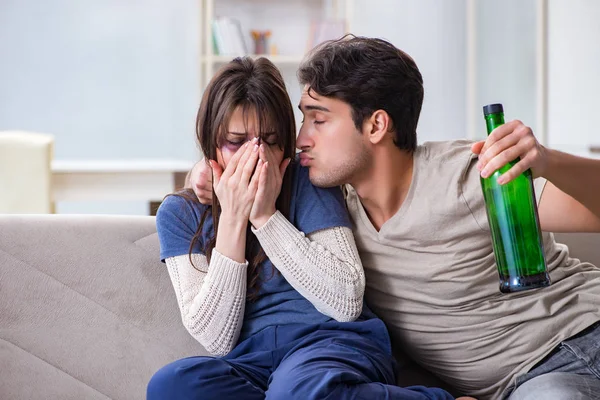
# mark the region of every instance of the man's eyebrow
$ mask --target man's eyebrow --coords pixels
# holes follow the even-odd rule
[[[316,105],[312,105],[310,104],[306,105],[305,104],[303,108],[301,104],[299,104],[298,107],[301,110],[299,111],[309,111],[313,110],[318,111],[329,112],[331,111],[327,108],[322,106]]]

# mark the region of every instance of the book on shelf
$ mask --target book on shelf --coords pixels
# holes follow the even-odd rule
[[[243,36],[240,22],[234,18],[228,17],[217,17],[213,22],[213,34],[214,52],[218,55],[228,55],[239,56],[248,54],[248,50]]]

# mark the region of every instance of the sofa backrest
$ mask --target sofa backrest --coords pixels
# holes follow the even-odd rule
[[[121,399],[144,399],[146,384],[154,372],[167,363],[186,356],[206,354],[204,350],[186,331],[182,324],[166,267],[159,260],[159,246],[153,217],[42,215],[20,216],[0,215],[0,358],[3,367],[0,376],[0,398]]]
[[[146,383],[155,371],[171,361],[193,355],[206,355],[205,351],[185,330],[181,322],[176,301],[166,268],[159,260],[159,247],[154,217],[45,215],[0,215],[0,359],[3,365],[0,377],[0,398],[121,399],[144,399]],[[556,234],[557,240],[570,245],[572,256],[600,264],[600,234]]]

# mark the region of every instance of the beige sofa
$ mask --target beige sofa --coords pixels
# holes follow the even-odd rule
[[[156,370],[168,362],[187,356],[205,354],[201,346],[190,337],[181,324],[176,302],[166,269],[159,261],[159,248],[153,217],[36,215],[20,216],[0,215],[0,399],[144,399],[146,382]],[[600,235],[571,235],[563,238],[572,242],[573,253],[600,264]],[[400,380],[403,385],[414,383],[436,384],[433,378],[405,361]]]

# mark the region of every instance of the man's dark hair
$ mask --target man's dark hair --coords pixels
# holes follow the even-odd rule
[[[350,104],[353,120],[357,130],[362,130],[362,123],[377,110],[386,110],[392,121],[392,128],[395,132],[394,143],[401,149],[413,152],[417,146],[416,129],[424,97],[423,81],[420,71],[412,58],[385,40],[373,38],[357,37],[350,35],[337,40],[325,42],[313,49],[301,65],[298,72],[299,83],[309,86],[309,95],[312,90],[322,96],[335,98]]]

